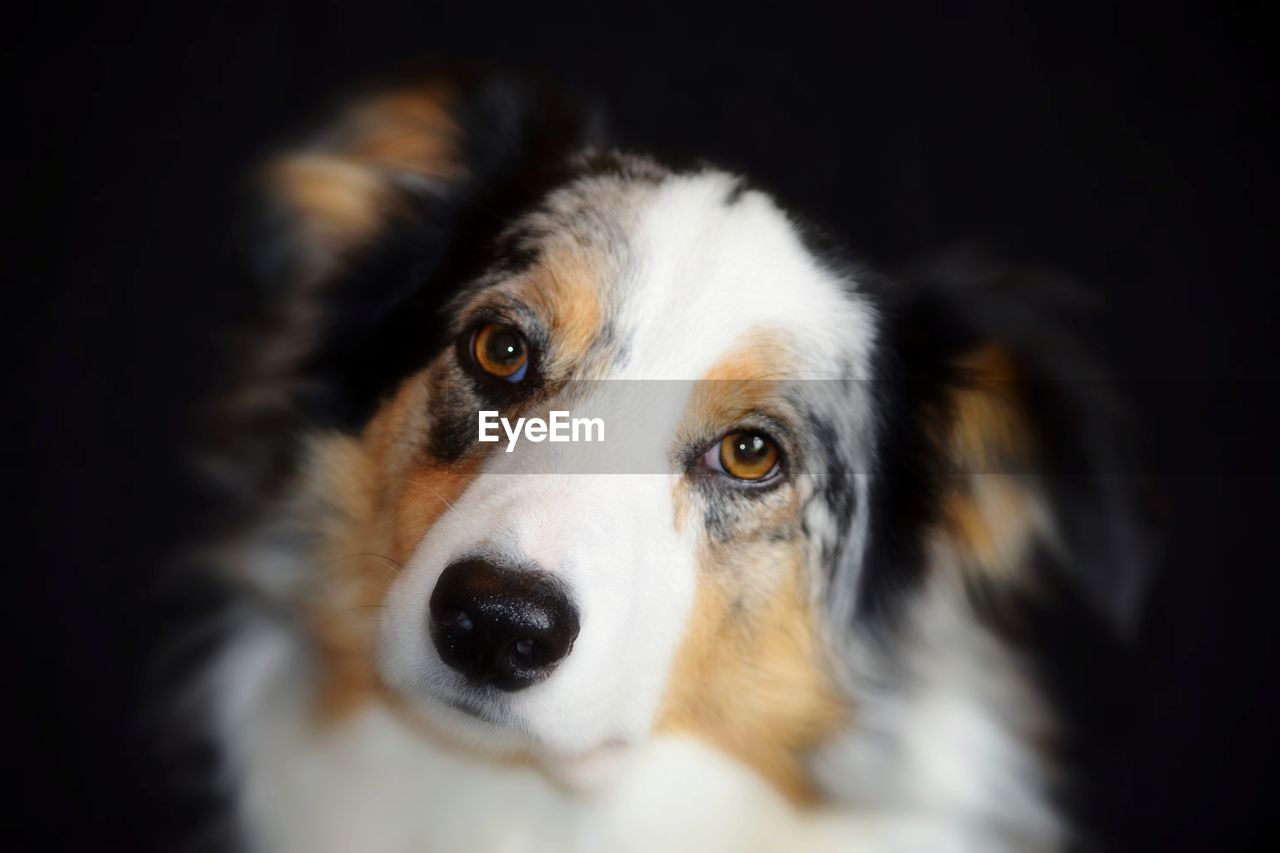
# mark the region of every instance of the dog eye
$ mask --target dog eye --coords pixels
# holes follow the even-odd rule
[[[741,431],[728,434],[710,448],[704,456],[704,463],[710,468],[742,481],[754,483],[762,483],[774,479],[780,471],[779,452],[776,443],[764,434],[748,431]]]
[[[527,340],[515,327],[499,323],[488,323],[478,329],[473,335],[471,343],[471,353],[477,365],[488,374],[511,383],[519,383],[525,376],[528,369],[529,356]]]

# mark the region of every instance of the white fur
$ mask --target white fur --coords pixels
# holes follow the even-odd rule
[[[714,173],[670,180],[658,187],[640,212],[631,243],[636,269],[621,324],[634,339],[633,351],[641,355],[615,378],[625,379],[697,379],[734,347],[748,331],[771,331],[792,339],[801,362],[791,378],[862,379],[869,376],[870,353],[875,339],[875,317],[869,301],[852,297],[833,273],[820,267],[803,245],[793,227],[766,195],[748,191],[731,207],[723,207],[722,199],[732,186],[729,177]],[[831,354],[847,352],[852,356],[849,375],[833,373]]]
[[[877,654],[871,641],[856,651],[854,671],[858,722],[815,756],[814,768],[832,799],[866,809],[907,811],[946,820],[988,850],[1051,849],[1063,839],[1058,816],[1048,805],[1042,763],[1028,744],[1047,741],[1053,730],[1046,711],[1029,687],[1020,661],[968,615],[959,582],[960,566],[944,565],[915,606],[900,646]]]

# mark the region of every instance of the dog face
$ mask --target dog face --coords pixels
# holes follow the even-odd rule
[[[747,730],[757,723],[731,709],[725,680],[740,681],[776,717],[758,722],[812,737],[838,716],[819,637],[812,568],[841,544],[852,524],[851,508],[832,507],[823,488],[838,467],[854,505],[870,439],[866,383],[833,381],[867,377],[876,319],[868,298],[813,258],[788,220],[768,198],[717,172],[675,175],[643,162],[583,157],[573,166],[576,174],[512,227],[527,262],[486,273],[456,300],[451,325],[456,342],[399,392],[424,416],[405,420],[395,440],[416,448],[407,502],[443,511],[404,532],[398,546],[406,567],[388,593],[379,651],[381,676],[413,704],[483,743],[513,741],[560,756],[581,756],[607,745],[640,741],[657,725],[693,726],[709,711]],[[624,473],[574,473],[584,449],[574,443],[521,445],[514,454],[476,440],[477,412],[490,409],[519,414],[571,409],[600,415],[608,432],[602,454],[626,456]],[[519,378],[495,376],[484,346],[496,334],[518,350]],[[776,740],[750,730],[739,733],[744,743]]]
[[[264,275],[285,287],[269,337],[230,409],[262,456],[231,447],[258,491],[271,491],[283,471],[303,480],[319,569],[286,585],[315,638],[331,710],[380,696],[449,741],[571,768],[666,730],[710,740],[797,797],[807,794],[806,753],[857,718],[856,644],[907,623],[930,583],[996,595],[1038,584],[1084,530],[1100,544],[1098,519],[1117,515],[1081,486],[1095,471],[1071,419],[1078,409],[1054,388],[1052,365],[998,325],[1005,312],[974,309],[986,296],[974,288],[948,298],[833,262],[769,196],[714,168],[674,169],[587,145],[590,135],[564,106],[525,86],[428,82],[408,84],[359,102],[309,143],[271,167]],[[586,414],[604,424],[602,443],[480,441],[481,412],[495,412],[510,423],[559,411]],[[1048,466],[1074,465],[1074,505],[1041,476]],[[295,436],[302,426],[317,435],[300,460],[262,436]],[[1121,578],[1095,575],[1079,581],[1114,602]],[[1040,346],[1039,329],[1017,323]]]

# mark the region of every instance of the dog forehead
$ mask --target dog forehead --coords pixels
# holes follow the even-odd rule
[[[871,303],[854,285],[820,262],[805,244],[796,226],[769,196],[760,191],[742,189],[740,181],[723,172],[707,171],[690,175],[672,175],[634,196],[623,225],[616,229],[627,245],[616,275],[604,291],[617,340],[628,357],[618,361],[618,375],[633,378],[689,379],[704,376],[726,357],[764,339],[784,362],[771,370],[818,377],[865,373],[875,326]]]

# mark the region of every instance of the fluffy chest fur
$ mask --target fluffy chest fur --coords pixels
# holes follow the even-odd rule
[[[626,850],[678,849],[769,850],[787,846],[801,825],[795,809],[755,774],[692,740],[662,739],[649,743],[612,770],[610,783],[589,792],[575,791],[553,781],[536,767],[479,761],[433,742],[385,707],[371,705],[337,723],[315,726],[299,696],[287,696],[282,689],[241,738],[246,753],[241,782],[246,798],[242,821],[255,849],[279,851],[415,851],[464,849],[518,851],[619,849]]]
[[[852,730],[815,758],[816,774],[830,777],[832,801],[822,808],[800,808],[745,765],[693,738],[660,736],[623,756],[609,756],[579,770],[576,779],[553,779],[542,769],[519,762],[486,762],[438,742],[384,704],[374,703],[339,719],[317,718],[304,650],[278,624],[243,622],[223,661],[218,686],[224,754],[236,781],[237,823],[234,833],[242,849],[278,851],[417,851],[465,849],[510,851],[579,850],[819,851],[832,850],[970,851],[1048,849],[1058,834],[1055,821],[1026,781],[1036,762],[990,713],[987,701],[1019,697],[973,693],[972,673],[951,676],[966,686],[911,698],[886,694],[873,701],[866,729]],[[1009,685],[988,684],[986,690],[1001,694]],[[990,819],[995,811],[1005,815],[997,828]]]

